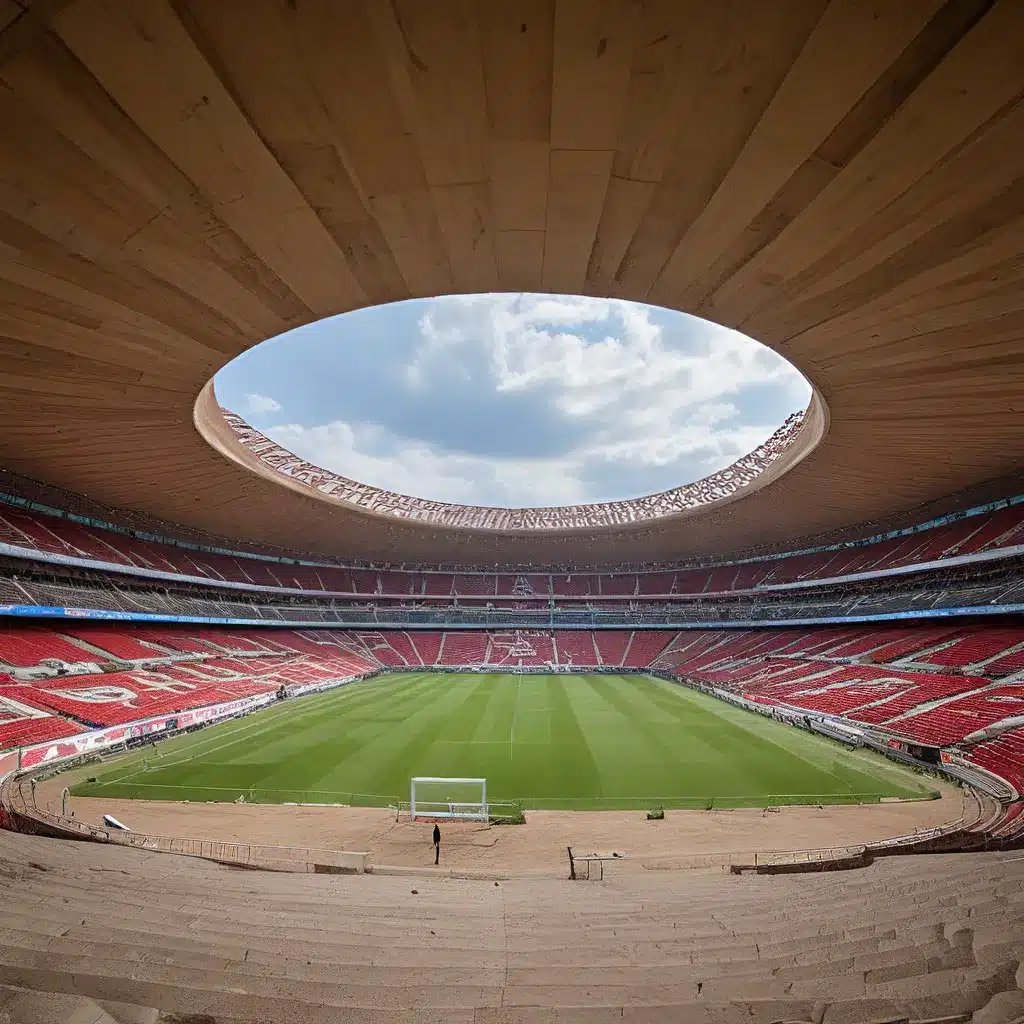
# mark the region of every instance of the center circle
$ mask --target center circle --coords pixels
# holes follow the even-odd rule
[[[465,295],[406,301],[345,313],[291,330],[250,349],[223,368],[214,379],[219,406],[301,460],[369,488],[434,503],[495,509],[547,509],[623,502],[687,485],[723,471],[776,435],[789,417],[806,409],[813,390],[802,374],[777,353],[742,334],[687,314],[624,300],[530,293]]]

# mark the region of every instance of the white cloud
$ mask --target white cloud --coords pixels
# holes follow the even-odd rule
[[[247,412],[251,414],[264,414],[280,411],[282,407],[280,403],[271,397],[257,393],[247,393],[245,397],[247,402]]]
[[[320,425],[287,424],[267,429],[269,435],[304,458],[348,477],[399,492],[458,503],[513,506],[572,504],[633,496],[686,483],[722,468],[766,440],[787,413],[806,405],[811,393],[806,381],[781,357],[737,333],[688,317],[678,329],[650,307],[585,297],[493,295],[433,300],[419,321],[419,341],[399,373],[409,399],[437,394],[436,416],[446,416],[446,402],[456,383],[493,396],[494,402],[528,398],[538,412],[555,418],[577,442],[554,458],[486,457],[477,443],[461,451],[437,447],[389,429],[385,409],[378,424],[356,423],[342,416]],[[752,395],[767,384],[787,403],[783,413],[759,414]],[[281,405],[265,396],[249,394],[250,411],[278,411]]]
[[[439,453],[420,443],[408,441],[399,451],[389,455],[368,454],[364,449],[372,446],[374,429],[356,428],[342,420],[308,427],[296,423],[277,426],[268,431],[276,441],[310,462],[348,477],[398,492],[454,503],[492,505],[551,505],[572,504],[582,500],[580,481],[571,474],[575,464],[569,460],[540,460],[488,459],[477,456]]]
[[[692,480],[719,470],[762,443],[772,431],[756,426],[716,431],[713,423],[695,424],[669,442],[661,441],[638,452],[636,444],[628,440],[578,452],[566,457],[543,459],[502,459],[438,452],[418,442],[408,442],[393,454],[380,455],[367,452],[369,432],[340,420],[309,427],[298,424],[277,425],[267,431],[276,441],[308,461],[348,477],[401,493],[459,504],[511,507],[568,505],[607,500],[609,495],[595,493],[589,479],[597,463],[605,463],[612,474],[625,462],[667,465],[690,455],[699,471],[689,474]],[[647,487],[642,494],[689,481],[677,479],[661,487]],[[636,496],[619,494],[612,497]]]

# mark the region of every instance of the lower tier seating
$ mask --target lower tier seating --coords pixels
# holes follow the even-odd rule
[[[69,716],[73,720],[97,727],[121,724],[198,707],[222,703],[257,692],[269,692],[277,688],[267,681],[256,685],[250,680],[240,680],[238,684],[226,681],[215,686],[164,679],[159,680],[137,676],[131,673],[113,673],[95,677],[78,677],[52,687],[28,686],[4,688],[3,695],[12,696],[16,694],[24,703]]]
[[[34,709],[31,715],[16,715],[0,692],[0,749],[31,745],[65,737],[87,731],[86,727],[59,716],[50,714],[40,714]]]
[[[304,687],[352,677],[377,667],[377,663],[339,643],[339,635],[305,635],[289,630],[271,632],[218,630],[198,627],[185,632],[179,628],[94,626],[70,627],[67,635],[56,628],[9,629],[0,634],[0,655],[33,662],[33,676],[18,679],[6,672],[0,678],[0,749],[45,742],[96,728],[122,724],[275,691],[281,687]],[[64,652],[76,640],[96,651],[81,650],[88,660],[60,670],[50,664],[51,651]],[[148,665],[121,671],[100,671],[113,658],[140,662],[144,656]]]
[[[982,767],[1003,777],[1015,787],[1018,793],[1024,796],[1024,724],[1021,727],[1006,731],[969,748],[968,759]]]
[[[884,858],[862,871],[766,877],[715,872],[630,871],[628,862],[611,869],[600,886],[541,877],[493,881],[370,874],[347,878],[238,871],[218,864],[155,853],[0,833],[0,859],[4,864],[4,924],[0,950],[0,1014],[13,1021],[197,1021],[329,1024],[343,1019],[395,1024],[412,1020],[472,1024],[531,1024],[684,1021],[700,1024],[770,1024],[778,1021],[835,1024],[932,1020],[1008,1024],[1024,1015],[1019,963],[1024,957],[1024,861],[1005,853]]]
[[[1024,714],[1024,669],[1002,673],[1024,646],[1024,628],[1015,624],[995,626],[895,626],[673,631],[400,631],[256,629],[106,625],[69,626],[66,634],[58,623],[53,627],[8,628],[0,633],[0,661],[9,667],[0,682],[8,724],[0,736],[0,747],[32,742],[43,726],[31,723],[44,714],[54,717],[45,740],[67,719],[76,727],[113,725],[293,686],[314,685],[379,669],[406,670],[452,667],[615,669],[655,669],[700,683],[722,687],[758,700],[835,716],[921,744],[948,747],[964,744],[968,736]],[[1012,783],[1020,774],[1020,750],[1012,743],[979,746],[973,756]],[[146,666],[108,672],[110,659],[125,659],[146,650]],[[66,670],[50,660],[53,650],[66,655],[70,647],[88,659]],[[27,677],[24,661],[34,662]]]
[[[703,630],[680,632],[651,665],[692,681],[723,688],[763,703],[777,704],[847,718],[853,725],[870,726],[920,744],[943,747],[958,746],[975,732],[1024,716],[1024,682],[1016,683],[1013,676],[985,675],[1006,656],[999,653],[1024,645],[1024,629],[1020,626],[943,627],[910,627],[761,630]],[[993,742],[976,747],[970,759],[996,773],[1024,795],[1024,752],[1013,741]],[[942,651],[966,647],[965,656],[942,659]]]

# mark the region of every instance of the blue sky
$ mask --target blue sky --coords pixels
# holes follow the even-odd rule
[[[686,315],[639,304],[585,297],[501,294],[416,300],[356,311],[293,330],[244,353],[216,375],[218,401],[297,454],[325,468],[375,486],[442,501],[510,507],[573,504],[630,498],[687,483],[723,468],[764,441],[790,413],[807,406],[811,388],[784,359],[742,335]]]

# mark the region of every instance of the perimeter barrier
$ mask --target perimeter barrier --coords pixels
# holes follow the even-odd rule
[[[69,818],[39,807],[35,800],[33,779],[8,775],[0,784],[0,805],[6,813],[8,827],[15,831],[58,838],[80,840],[203,859],[234,867],[271,871],[328,874],[353,873],[370,873],[372,869],[369,852],[334,850],[153,835],[94,825],[74,818]]]

